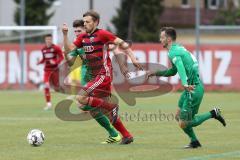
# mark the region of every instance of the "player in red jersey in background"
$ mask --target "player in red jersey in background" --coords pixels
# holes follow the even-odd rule
[[[45,44],[43,48],[41,49],[42,53],[42,59],[37,63],[40,64],[44,64],[44,92],[46,101],[46,105],[43,110],[47,110],[51,108],[52,106],[51,100],[50,89],[49,79],[51,74],[54,74],[50,77],[53,78],[52,81],[55,85],[55,86],[59,86],[59,72],[55,70],[58,70],[58,66],[64,58],[63,55],[61,48],[53,43],[53,39],[51,34],[48,34],[44,36]]]
[[[75,44],[70,44],[68,38],[68,28],[66,24],[64,24],[62,29],[63,33],[64,47],[67,53],[71,51],[78,48],[83,48],[85,52],[85,57],[87,61],[87,64],[91,71],[92,80],[87,83],[79,93],[77,97],[78,102],[83,105],[87,105],[98,108],[102,108],[109,111],[111,116],[111,121],[115,128],[119,130],[125,130],[127,135],[123,137],[121,144],[127,144],[133,141],[132,135],[128,133],[118,116],[118,104],[111,103],[104,100],[105,97],[109,97],[111,94],[112,70],[111,60],[107,51],[108,45],[111,43],[115,44],[120,47],[123,51],[125,53],[129,56],[133,63],[136,68],[142,69],[135,57],[134,58],[133,53],[129,46],[129,44],[117,37],[111,33],[105,30],[97,28],[100,19],[99,14],[94,11],[87,11],[83,16],[84,26],[86,33],[78,36],[74,43]]]

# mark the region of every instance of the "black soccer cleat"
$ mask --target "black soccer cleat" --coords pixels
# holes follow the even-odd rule
[[[119,107],[117,104],[113,109],[110,114],[111,114],[111,123],[114,124],[116,123],[118,117],[118,113]]]
[[[124,145],[125,144],[129,144],[133,142],[134,141],[133,137],[123,137],[121,143],[120,144]]]
[[[201,145],[199,141],[198,140],[194,141],[190,142],[191,143],[183,147],[186,149],[195,149],[199,147],[201,147]]]
[[[221,115],[221,110],[219,108],[215,107],[212,111],[210,111],[212,115],[212,117],[219,121],[225,128],[226,124],[224,117]]]

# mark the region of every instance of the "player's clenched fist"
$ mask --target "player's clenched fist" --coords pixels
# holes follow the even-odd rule
[[[64,35],[67,35],[68,31],[68,27],[66,23],[64,23],[62,27],[62,31]]]

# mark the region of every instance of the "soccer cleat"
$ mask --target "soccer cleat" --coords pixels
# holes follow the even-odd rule
[[[190,142],[191,143],[183,147],[186,149],[194,149],[200,147],[201,147],[201,145],[199,141],[198,140],[194,141]]]
[[[134,141],[133,137],[123,137],[121,143],[119,144],[129,144],[133,142]]]
[[[114,107],[110,114],[111,114],[111,123],[114,124],[116,123],[118,117],[118,113],[119,107],[117,104],[116,107]]]
[[[104,144],[111,144],[120,142],[121,138],[121,136],[119,135],[115,137],[113,137],[109,136],[107,140],[103,142],[100,143]]]
[[[221,110],[219,108],[215,107],[211,112],[213,118],[214,118],[220,122],[220,124],[221,122],[224,127],[226,126],[226,124],[224,117],[221,115]]]
[[[44,108],[45,112],[47,110],[50,110],[52,106],[51,102],[48,102]]]

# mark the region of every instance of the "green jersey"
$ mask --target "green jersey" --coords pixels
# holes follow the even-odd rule
[[[76,49],[69,53],[70,56],[75,57],[80,56],[84,54],[84,50],[81,48],[77,49]]]
[[[88,66],[87,65],[87,60],[86,60],[83,58],[82,57],[83,57],[85,53],[83,49],[84,48],[79,48],[69,53],[69,55],[73,57],[77,57],[77,56],[81,57],[82,60],[81,75],[82,79],[81,77],[81,84],[83,85],[87,84],[85,83],[91,80],[91,72]]]
[[[195,57],[187,50],[181,45],[176,43],[173,43],[169,50],[168,55],[172,65],[172,68],[169,69],[164,71],[159,71],[155,74],[158,76],[163,76],[167,77],[175,75],[178,72],[179,75],[181,80],[182,85],[190,85],[199,84],[200,82],[199,76],[198,63]]]

